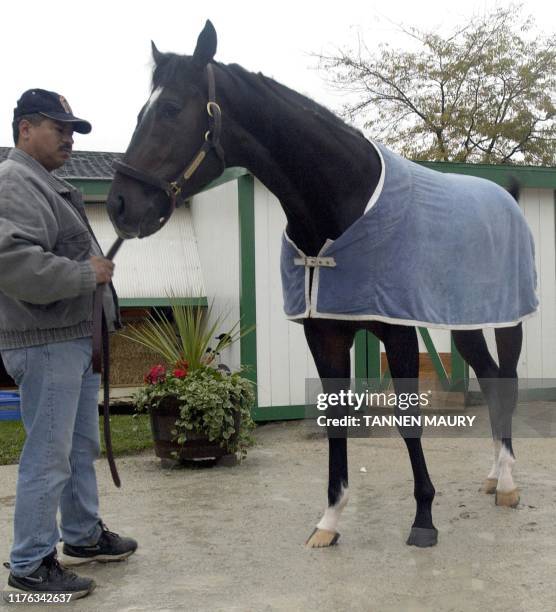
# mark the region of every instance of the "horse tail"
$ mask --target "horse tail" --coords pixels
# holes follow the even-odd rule
[[[517,201],[518,201],[521,188],[519,181],[517,180],[515,176],[510,176],[509,182],[506,188],[510,195]]]

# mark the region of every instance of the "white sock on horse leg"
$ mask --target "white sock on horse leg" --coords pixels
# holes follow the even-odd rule
[[[499,466],[498,462],[501,448],[501,440],[494,440],[494,458],[492,466],[487,478],[495,480],[499,478]]]
[[[499,471],[497,489],[498,492],[510,492],[516,489],[512,474],[512,469],[515,463],[515,459],[504,445],[501,445],[500,454],[499,452],[498,469]]]
[[[337,531],[337,527],[341,513],[348,501],[349,497],[348,488],[342,487],[338,502],[333,506],[329,506],[325,511],[323,516],[317,525],[318,529],[335,532]]]

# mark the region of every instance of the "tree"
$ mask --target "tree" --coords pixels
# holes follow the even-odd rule
[[[480,18],[473,18],[447,36],[414,28],[401,28],[419,47],[418,51],[408,51],[381,45],[374,54],[360,41],[358,50],[340,50],[332,55],[317,55],[329,82],[337,89],[352,92],[354,101],[345,105],[344,114],[351,119],[360,117],[373,137],[412,159],[496,163],[516,163],[536,165],[556,165],[555,146],[556,36],[538,35],[532,17],[523,18],[521,5],[498,9]]]

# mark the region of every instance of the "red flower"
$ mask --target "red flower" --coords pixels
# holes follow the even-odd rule
[[[174,369],[173,374],[173,376],[180,379],[186,377],[188,372],[184,369]]]
[[[159,364],[152,367],[149,372],[144,378],[144,382],[151,384],[156,384],[165,380],[166,374],[166,368],[162,365]]]

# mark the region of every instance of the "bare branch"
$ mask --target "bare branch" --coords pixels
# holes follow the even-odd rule
[[[378,136],[387,144],[420,158],[497,161],[501,162],[537,159],[556,165],[556,150],[553,145],[556,128],[556,36],[531,35],[534,23],[531,18],[522,16],[522,7],[511,5],[469,20],[447,34],[394,24],[400,31],[420,45],[420,52],[411,52],[384,46],[371,52],[359,35],[355,51],[342,51],[319,57],[319,66],[330,84],[351,96],[343,111],[347,116],[363,120],[372,137]]]

